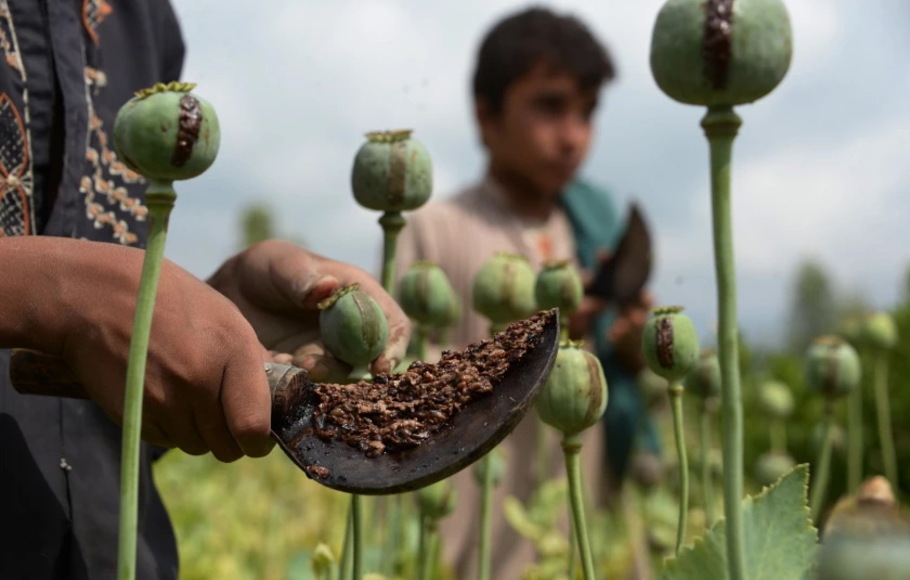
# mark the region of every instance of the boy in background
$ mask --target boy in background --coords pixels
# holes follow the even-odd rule
[[[464,305],[464,317],[449,336],[457,347],[486,338],[489,323],[470,308],[472,279],[483,263],[498,251],[524,254],[536,271],[549,260],[569,260],[589,274],[620,233],[620,225],[610,195],[576,178],[594,134],[593,120],[602,87],[616,75],[609,54],[579,19],[532,7],[497,22],[481,43],[473,79],[474,111],[488,166],[482,180],[448,199],[432,202],[412,215],[399,240],[398,272],[417,260],[431,260],[443,268]],[[609,384],[610,398],[605,419],[609,479],[618,483],[624,474],[642,408],[634,378],[643,365],[640,332],[647,314],[645,300],[618,313],[596,298],[587,297],[569,326],[574,338],[585,337],[601,359]],[[472,508],[480,494],[469,469],[456,475],[459,508],[443,525],[447,561],[455,566],[458,579],[474,575],[479,515]],[[536,449],[538,419],[532,412],[501,445],[508,466],[493,503],[498,506],[510,494],[527,503],[536,486]],[[494,517],[493,578],[517,579],[533,558],[533,548],[516,534],[498,509]],[[600,470],[604,458],[602,426],[587,431],[583,453],[590,499],[598,501],[605,492]],[[553,476],[562,473],[557,438],[548,431]]]

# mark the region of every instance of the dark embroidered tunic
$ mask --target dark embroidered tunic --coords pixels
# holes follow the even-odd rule
[[[118,160],[109,137],[117,110],[138,89],[179,78],[185,50],[175,16],[167,0],[0,0],[0,175],[0,236],[51,235],[143,246],[147,226],[141,179]],[[120,431],[92,402],[19,395],[8,384],[8,353],[0,350],[0,579],[111,579],[116,577]],[[143,447],[137,577],[144,579],[171,579],[177,577],[177,553],[172,529],[151,478],[151,464],[157,450]]]

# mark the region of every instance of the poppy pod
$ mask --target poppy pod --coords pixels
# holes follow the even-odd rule
[[[487,318],[495,325],[505,324],[528,317],[538,309],[534,294],[535,274],[527,259],[519,254],[501,252],[496,254],[484,263],[474,277],[472,283],[472,294],[474,309]]]
[[[855,349],[848,343],[839,337],[832,335],[827,335],[815,339],[808,349],[805,358],[805,378],[807,386],[811,389],[819,392],[830,398],[835,398],[845,394],[857,388],[861,378],[861,367],[859,357]]]
[[[659,12],[652,34],[650,61],[652,73],[660,89],[673,99],[686,104],[713,106],[751,103],[769,93],[781,82],[789,67],[792,50],[791,26],[786,8],[781,0],[668,0]]]
[[[159,83],[152,88],[139,92],[120,109],[115,121],[113,133],[115,151],[129,168],[150,179],[169,181],[188,179],[199,175],[209,168],[216,158],[220,144],[220,131],[218,119],[212,107],[207,101],[190,92],[196,85],[189,83],[172,83],[165,85]]]
[[[429,153],[420,142],[412,138],[410,130],[367,132],[367,142],[362,145],[355,156],[351,179],[352,188],[356,201],[367,209],[390,212],[413,210],[423,205],[429,199],[432,189],[432,163]]]
[[[567,437],[575,435],[594,425],[604,413],[607,403],[607,383],[600,363],[596,356],[582,348],[579,343],[565,343],[559,350],[553,369],[536,403],[537,412],[543,422],[559,430]]]
[[[682,313],[682,307],[665,307],[654,309],[651,317],[646,321],[643,334],[643,350],[648,367],[655,373],[670,381],[681,380],[695,368],[699,357],[699,342],[694,325],[689,317]]]
[[[326,348],[337,358],[351,365],[356,369],[364,369],[384,351],[388,337],[388,322],[381,309],[372,297],[358,289],[359,285],[355,284],[340,289],[330,297],[319,304],[320,312],[319,320],[321,336]]]

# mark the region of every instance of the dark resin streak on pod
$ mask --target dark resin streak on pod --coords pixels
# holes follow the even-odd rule
[[[708,0],[704,3],[706,12],[703,51],[703,56],[705,63],[705,74],[712,88],[720,90],[726,87],[732,54],[733,0]]]

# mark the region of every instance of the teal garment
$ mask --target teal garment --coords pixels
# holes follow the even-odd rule
[[[616,311],[610,310],[601,315],[594,323],[593,333],[595,350],[602,364],[608,385],[609,396],[604,418],[607,460],[612,473],[619,481],[625,477],[631,456],[640,435],[645,449],[654,453],[659,453],[659,441],[655,426],[648,415],[638,388],[635,376],[626,370],[614,355],[611,343],[607,339],[607,332],[616,316]],[[577,257],[582,267],[592,269],[597,266],[599,252],[612,250],[625,229],[609,192],[578,178],[562,193],[561,201],[572,226],[575,240]]]

